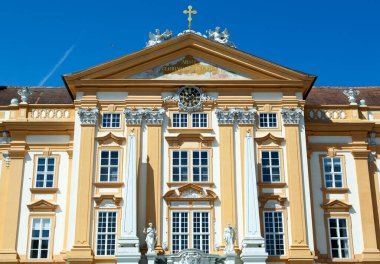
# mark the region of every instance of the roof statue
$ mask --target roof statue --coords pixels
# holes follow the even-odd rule
[[[227,46],[235,48],[235,46],[233,42],[229,41],[230,34],[227,28],[225,28],[223,32],[220,31],[220,27],[216,27],[214,31],[210,29],[207,31],[206,31],[208,35],[208,39],[219,43]]]
[[[163,33],[161,35],[160,29],[156,29],[156,34],[154,34],[151,32],[149,32],[149,36],[150,40],[146,43],[146,47],[154,46],[155,45],[163,42],[172,38],[172,31],[168,30],[168,29]]]

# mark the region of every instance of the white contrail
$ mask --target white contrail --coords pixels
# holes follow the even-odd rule
[[[43,86],[50,77],[52,76],[59,66],[63,64],[63,63],[67,58],[73,50],[75,48],[76,44],[73,44],[64,54],[61,59],[57,62],[50,72],[42,79],[38,85],[39,86]]]

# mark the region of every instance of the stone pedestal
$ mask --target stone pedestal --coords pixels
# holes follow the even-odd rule
[[[139,251],[139,241],[137,237],[135,238],[123,238],[119,239],[118,244],[116,257],[117,261],[117,263],[124,264],[131,264],[129,263],[137,264],[139,263],[141,255]]]
[[[237,254],[234,252],[230,252],[232,253],[226,253],[225,258],[224,264],[225,263],[226,264],[235,264],[238,258]]]
[[[157,254],[154,252],[148,252],[146,255],[147,260],[147,264],[154,264],[156,259]]]
[[[240,256],[241,260],[245,263],[254,263],[265,264],[267,259],[268,255],[265,250],[264,239],[262,238],[245,238],[243,241],[243,245],[242,252]]]

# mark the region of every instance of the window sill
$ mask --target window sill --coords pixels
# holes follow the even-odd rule
[[[31,193],[35,194],[36,193],[46,193],[48,194],[53,193],[57,193],[59,189],[57,188],[53,188],[49,187],[47,188],[33,187],[35,188],[30,188]]]
[[[347,188],[327,188],[325,187],[321,188],[321,190],[323,193],[331,194],[329,193],[334,194],[344,194],[349,192],[349,189]]]
[[[167,182],[167,186],[170,187],[180,187],[188,184],[192,184],[204,187],[210,187],[210,188],[214,186],[214,183],[212,182]]]
[[[122,182],[95,182],[94,185],[96,188],[120,188],[124,186],[124,183]]]
[[[260,182],[257,184],[259,187],[266,188],[282,188],[286,187],[287,184],[284,182],[274,182],[270,183],[264,182]]]
[[[169,128],[166,130],[170,133],[184,133],[188,132],[195,133],[212,133],[214,130],[211,128],[193,128],[189,127],[187,128]]]

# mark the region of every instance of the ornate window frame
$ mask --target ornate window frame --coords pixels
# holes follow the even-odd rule
[[[42,154],[35,154],[33,157],[33,171],[32,186],[30,189],[32,196],[31,201],[35,200],[35,194],[42,193],[51,194],[49,193],[54,194],[54,197],[50,200],[56,200],[56,194],[59,188],[58,188],[60,160],[60,154],[53,154],[52,155],[50,151]],[[38,162],[39,158],[48,158],[50,157],[54,158],[54,169],[53,182],[53,186],[51,187],[36,187],[37,175],[37,170]]]

